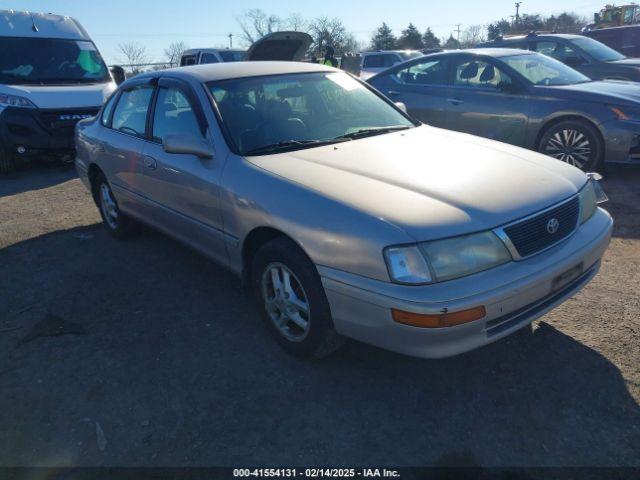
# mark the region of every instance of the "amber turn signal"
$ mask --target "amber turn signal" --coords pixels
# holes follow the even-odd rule
[[[433,315],[413,313],[395,309],[391,310],[393,318],[395,322],[407,325],[424,328],[438,328],[449,327],[474,321],[483,318],[486,314],[486,310],[484,306],[480,306],[474,308],[455,312],[438,314]]]

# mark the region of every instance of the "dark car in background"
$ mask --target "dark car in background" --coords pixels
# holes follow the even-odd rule
[[[514,48],[534,51],[554,58],[577,70],[592,79],[597,80],[613,79],[618,80],[640,81],[640,58],[629,58],[619,52],[596,40],[581,35],[561,34],[540,34],[532,33],[527,35],[502,38],[482,44],[479,48]]]
[[[594,39],[606,45],[624,55],[628,57],[640,57],[640,25],[629,25],[618,27],[589,30],[583,32],[584,35]]]
[[[368,82],[394,101],[404,103],[412,116],[430,125],[468,133],[539,151],[585,170],[594,170],[602,163],[640,163],[640,87],[633,82],[594,81],[553,58],[533,52],[511,49],[473,49],[437,53],[405,62],[371,78]]]

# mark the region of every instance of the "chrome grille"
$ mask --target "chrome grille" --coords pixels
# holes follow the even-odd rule
[[[537,253],[555,244],[564,239],[574,232],[577,226],[579,214],[579,200],[577,196],[557,206],[546,210],[538,214],[508,226],[502,229],[521,257],[526,257]]]

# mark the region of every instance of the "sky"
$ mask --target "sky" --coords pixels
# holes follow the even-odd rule
[[[120,42],[137,42],[145,46],[151,61],[164,61],[163,51],[172,41],[184,41],[190,48],[227,46],[229,33],[234,33],[234,46],[240,46],[240,31],[237,18],[250,9],[259,8],[268,13],[284,17],[297,13],[308,19],[323,16],[340,18],[357,39],[367,44],[374,30],[384,21],[398,34],[411,22],[423,32],[428,26],[440,37],[448,37],[460,23],[463,30],[468,25],[486,24],[501,18],[507,18],[515,13],[514,0],[460,0],[454,1],[406,0],[395,2],[388,0],[305,0],[301,1],[267,0],[14,0],[0,0],[0,8],[62,14],[76,18],[90,34],[108,64],[119,64],[123,58],[118,48]],[[593,13],[604,6],[606,0],[575,0],[566,4],[554,0],[522,0],[520,13],[548,15],[570,10],[592,19]]]

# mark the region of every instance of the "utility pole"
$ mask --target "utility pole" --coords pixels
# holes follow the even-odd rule
[[[232,40],[233,36],[233,34],[231,33],[228,34],[229,40],[229,47],[230,49],[233,48]]]
[[[515,19],[515,24],[518,25],[519,23],[520,18],[519,15],[519,11],[520,5],[524,2],[520,1],[515,3],[516,10]]]
[[[460,34],[461,30],[460,28],[462,24],[456,24],[457,29],[453,31],[457,32],[457,40],[459,43],[460,38]]]

